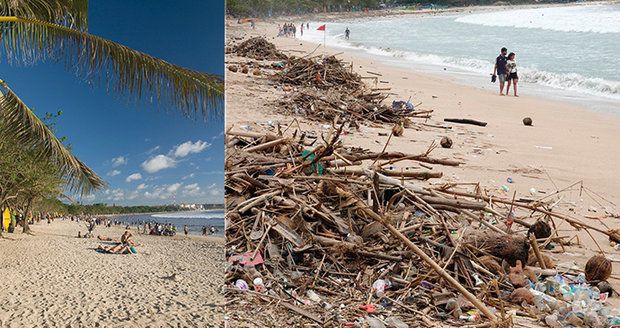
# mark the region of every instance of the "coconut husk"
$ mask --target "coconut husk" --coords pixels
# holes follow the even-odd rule
[[[392,131],[393,135],[397,137],[399,137],[403,135],[404,130],[403,126],[399,123],[397,123],[393,126]]]
[[[521,263],[527,263],[530,246],[529,240],[522,236],[502,235],[494,233],[485,233],[483,234],[473,234],[468,237],[466,242],[474,251],[478,250],[504,260],[512,267],[517,266],[517,261],[521,261]]]
[[[444,136],[440,141],[440,145],[444,148],[451,148],[453,144],[451,138],[447,137]]]
[[[531,118],[529,117],[525,117],[523,120],[523,124],[527,126],[531,126],[533,122]]]
[[[611,275],[612,271],[612,262],[603,255],[595,255],[588,260],[585,267],[585,274],[587,282],[596,281],[604,281],[608,279]]]
[[[552,231],[550,225],[546,222],[541,220],[537,220],[534,224],[532,224],[528,230],[527,235],[534,234],[534,236],[538,239],[542,239],[549,238],[551,235]]]
[[[510,296],[510,300],[512,303],[521,304],[524,302],[528,304],[534,304],[534,295],[526,288],[522,287],[516,289],[512,292]]]
[[[538,259],[533,251],[530,251],[528,260],[527,265],[530,266],[540,266],[538,260]],[[555,267],[555,263],[550,257],[546,255],[541,253],[541,258],[542,256],[546,268],[553,268]]]
[[[240,56],[251,58],[259,60],[284,60],[288,57],[277,49],[274,44],[271,43],[262,37],[255,37],[242,42],[231,50],[235,53]]]
[[[505,274],[505,272],[500,264],[491,256],[486,255],[484,256],[479,257],[479,262],[487,269],[491,272],[495,274]]]

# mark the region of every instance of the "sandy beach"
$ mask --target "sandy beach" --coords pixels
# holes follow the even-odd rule
[[[49,225],[43,222],[31,226],[35,236],[18,233],[4,234],[5,238],[0,240],[0,257],[3,263],[0,273],[4,280],[0,296],[3,310],[0,314],[0,326],[7,327],[222,327],[224,318],[223,307],[224,299],[221,294],[224,266],[223,238],[193,237],[166,237],[135,234],[135,241],[142,244],[137,255],[124,255],[102,254],[95,251],[98,246],[108,244],[95,238],[76,238],[78,231],[85,232],[84,224],[59,219]],[[116,227],[108,228],[98,226],[93,233],[118,238],[124,230]]]
[[[413,104],[421,103],[420,110],[433,110],[431,119],[404,131],[404,136],[391,138],[386,150],[416,154],[425,152],[434,140],[437,144],[444,135],[453,139],[455,145],[450,149],[436,148],[432,153],[434,157],[455,159],[465,163],[457,167],[434,167],[443,172],[443,178],[417,182],[421,185],[452,183],[477,183],[501,198],[510,199],[516,191],[516,198],[542,198],[576,184],[551,199],[557,200],[555,208],[596,227],[609,230],[619,225],[620,177],[615,170],[620,158],[619,148],[620,118],[611,114],[598,113],[574,104],[528,95],[528,84],[520,85],[520,97],[499,97],[494,83],[476,87],[460,84],[456,80],[418,72],[413,69],[391,66],[372,57],[340,49],[324,49],[326,54],[336,54],[362,76],[374,76],[368,72],[379,73],[380,83],[368,86],[388,89],[393,94],[387,99],[411,99]],[[322,123],[314,122],[300,116],[287,116],[277,113],[271,103],[287,95],[281,88],[270,82],[265,73],[254,77],[251,69],[249,74],[226,72],[227,129],[263,131],[279,123],[286,127],[296,119],[304,130],[316,131],[319,135],[325,128]],[[299,21],[283,19],[278,21],[258,22],[254,30],[233,20],[227,20],[227,40],[239,40],[253,36],[263,36],[289,56],[319,55],[323,50],[314,44],[292,38],[276,37],[278,23],[292,22],[298,25]],[[620,253],[609,246],[607,235],[594,234],[592,239],[585,231],[577,232],[565,222],[557,222],[560,235],[577,236],[581,246],[569,247],[564,254],[558,249],[546,253],[558,263],[573,263],[583,267],[588,258],[602,250],[614,260],[614,275],[620,272]],[[387,144],[392,125],[364,125],[358,130],[350,129],[343,138],[346,145],[363,147],[378,152]],[[444,123],[443,118],[467,118],[488,122],[486,127]],[[227,64],[237,64],[249,60],[228,53]],[[532,127],[524,126],[523,117],[531,117],[534,123]],[[616,289],[620,289],[619,280],[610,280]],[[612,307],[618,307],[617,299],[611,299]],[[508,192],[501,192],[502,184],[509,188]],[[407,164],[400,163],[396,169],[406,168]]]

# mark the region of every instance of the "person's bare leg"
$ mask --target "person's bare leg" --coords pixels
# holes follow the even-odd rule
[[[514,85],[513,84],[514,96],[517,97],[518,97],[517,92],[517,85],[518,79],[514,79],[513,83]]]
[[[504,86],[505,82],[500,81],[499,85],[500,89],[500,96],[503,96],[504,95],[503,90],[504,90]]]
[[[509,93],[511,82],[511,80],[507,80],[506,93],[504,94],[508,95]]]

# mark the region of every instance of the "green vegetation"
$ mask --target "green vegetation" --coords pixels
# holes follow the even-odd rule
[[[235,17],[263,17],[283,15],[291,15],[326,12],[345,12],[377,9],[401,6],[410,7],[438,8],[444,6],[459,6],[482,5],[489,5],[497,3],[519,4],[549,2],[569,2],[562,0],[545,0],[541,1],[531,0],[512,0],[508,1],[498,0],[226,0],[227,13]]]

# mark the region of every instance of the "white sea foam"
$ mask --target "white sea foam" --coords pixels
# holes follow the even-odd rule
[[[495,12],[477,13],[456,18],[456,22],[488,26],[511,27],[519,28],[540,29],[567,32],[620,33],[620,11],[612,9],[611,7],[601,5],[597,6],[587,6],[557,7],[530,9],[511,10]]]
[[[185,218],[202,219],[206,219],[223,218],[224,215],[222,210],[216,210],[212,211],[192,211],[184,212],[164,213],[150,215],[153,217],[158,218]]]
[[[620,100],[620,82],[607,80],[598,78],[590,78],[574,73],[556,73],[525,67],[521,67],[519,70],[520,81],[529,83],[533,83],[553,88],[573,91],[613,99]],[[361,50],[371,55],[400,59],[414,63],[453,68],[469,72],[483,74],[488,74],[493,64],[492,62],[477,59],[456,57],[442,56],[431,54],[421,54],[414,52],[390,49],[385,49],[373,47],[366,47],[360,44],[354,46],[350,44],[341,44],[343,47]]]

